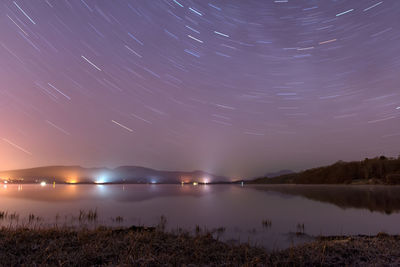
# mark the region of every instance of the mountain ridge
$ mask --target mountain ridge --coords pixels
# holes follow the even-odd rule
[[[400,156],[396,158],[381,156],[380,157],[370,158],[365,158],[364,160],[358,161],[345,162],[340,160],[333,164],[305,170],[300,172],[286,174],[275,177],[263,177],[257,178],[249,182],[255,184],[400,184]]]
[[[69,183],[179,183],[183,182],[187,183],[196,182],[200,183],[221,182],[225,182],[230,181],[230,178],[224,176],[216,175],[201,170],[189,171],[165,171],[139,166],[130,165],[120,166],[115,168],[99,167],[84,167],[77,165],[54,165],[52,166],[45,166],[30,168],[4,171],[0,171],[0,179],[7,180],[11,182],[15,181],[29,183],[33,183],[42,181],[46,182]]]

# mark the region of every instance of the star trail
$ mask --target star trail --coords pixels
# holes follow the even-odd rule
[[[122,165],[137,165],[168,170],[202,170],[231,176],[254,176],[281,169],[299,170],[341,160],[356,160],[379,155],[397,156],[400,152],[398,138],[400,134],[400,2],[396,0],[307,0],[219,0],[123,0],[119,1],[65,0],[51,0],[39,1],[18,0],[0,2],[0,170],[47,165],[117,166]]]

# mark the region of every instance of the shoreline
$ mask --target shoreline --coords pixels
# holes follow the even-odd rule
[[[313,241],[282,250],[269,252],[262,248],[245,244],[228,244],[213,238],[212,233],[198,233],[192,236],[188,232],[180,231],[174,233],[164,232],[162,228],[152,227],[133,226],[120,228],[100,227],[95,229],[57,228],[30,229],[26,228],[9,229],[4,227],[0,229],[0,262],[5,265],[73,265],[139,265],[144,266],[165,265],[232,265],[237,266],[244,265],[277,266],[342,265],[371,265],[400,264],[400,236],[381,233],[375,236],[360,235],[356,236],[334,236],[318,237]]]
[[[283,183],[265,182],[261,183],[250,181],[243,181],[243,183],[233,182],[226,182],[194,183],[156,183],[115,183],[111,182],[105,183],[86,183],[82,182],[78,183],[65,183],[61,182],[41,184],[41,183],[28,182],[20,183],[15,182],[11,182],[2,185],[6,186],[31,185],[44,186],[48,186],[50,187],[54,185],[68,185],[72,186],[81,185],[141,185],[149,185],[153,186],[162,185],[170,185],[187,186],[222,185],[250,186],[256,186],[254,185],[264,186],[268,185],[269,186],[296,186],[294,185],[301,186],[347,186],[351,187],[362,186],[373,186],[396,187],[400,187],[400,184],[375,183],[371,183],[363,181],[359,181],[351,183]]]

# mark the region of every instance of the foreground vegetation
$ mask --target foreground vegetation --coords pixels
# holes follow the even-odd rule
[[[382,156],[370,159],[367,158],[362,161],[347,162],[339,161],[329,166],[315,168],[296,173],[284,175],[272,178],[264,177],[258,178],[252,181],[252,183],[261,184],[342,184],[400,184],[400,156],[396,159]]]
[[[400,264],[400,237],[381,234],[375,237],[362,236],[352,237],[338,237],[320,238],[311,243],[291,248],[278,252],[267,253],[264,249],[245,244],[239,245],[230,245],[214,239],[211,234],[198,234],[193,236],[183,232],[175,233],[167,233],[155,228],[136,227],[115,229],[111,228],[100,227],[96,229],[50,229],[4,228],[0,230],[0,261],[3,266],[35,266],[40,265],[63,266],[83,266],[94,265],[99,266],[110,265],[153,266],[166,265],[173,266],[194,264],[192,265],[256,266],[299,266],[322,265],[371,265]]]
[[[263,248],[244,243],[228,243],[219,241],[220,236],[226,229],[222,227],[209,231],[196,226],[195,231],[190,232],[179,229],[173,232],[166,232],[167,219],[162,215],[158,224],[152,227],[138,226],[124,227],[120,226],[114,227],[99,226],[97,209],[93,210],[80,210],[78,215],[67,218],[63,222],[57,214],[55,223],[47,223],[39,216],[32,214],[25,218],[14,212],[0,211],[0,221],[4,226],[0,230],[0,266],[139,266],[184,266],[189,265],[202,266],[283,266],[348,265],[369,265],[378,266],[390,264],[400,264],[400,237],[381,233],[374,237],[366,236],[320,237],[308,239],[314,241],[306,244],[293,247],[280,251],[267,251]],[[306,235],[304,223],[298,223],[295,235],[302,236]],[[261,223],[267,229],[272,228],[272,220],[264,219]],[[123,218],[119,216],[111,219],[118,224],[122,222]]]
[[[376,236],[345,236],[319,237],[316,241],[302,245],[279,252],[271,254],[268,259],[269,265],[288,266],[400,266],[400,236],[390,236],[384,233],[381,233]]]
[[[93,230],[49,229],[36,230],[28,229],[6,229],[0,230],[0,263],[6,266],[25,265],[29,266],[38,265],[86,266],[91,265],[130,265],[135,266],[150,265],[155,266],[167,264],[172,265],[194,264],[198,265],[211,264],[221,265],[256,264],[265,262],[267,255],[263,249],[251,247],[247,245],[233,246],[218,241],[212,238],[211,234],[207,234],[192,236],[186,233],[170,234],[153,228],[134,227],[117,229],[107,228],[100,228]]]

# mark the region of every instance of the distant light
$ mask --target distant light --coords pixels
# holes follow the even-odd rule
[[[7,184],[5,184],[2,186],[6,189],[7,188]]]
[[[193,182],[193,185],[196,186],[199,184],[197,182]]]
[[[9,183],[7,182],[9,181],[4,181],[5,184]]]
[[[100,174],[98,178],[96,179],[94,183],[99,184],[105,184],[109,181],[108,180],[107,174],[103,174],[105,173],[101,174]]]
[[[43,187],[46,186],[46,182],[44,181],[43,181],[39,184]]]

